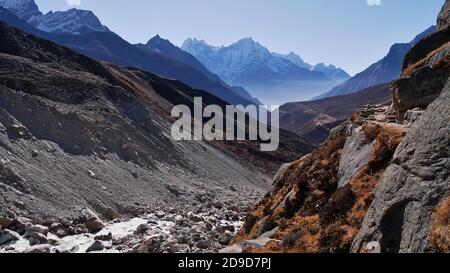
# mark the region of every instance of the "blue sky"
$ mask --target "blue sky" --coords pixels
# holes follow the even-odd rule
[[[294,51],[303,57],[307,62],[314,63],[320,62],[331,63],[342,67],[352,74],[359,72],[385,55],[393,43],[410,41],[417,34],[434,24],[438,13],[445,0],[239,0],[66,0],[36,0],[42,11],[57,10],[65,10],[72,7],[93,10],[103,23],[127,40],[133,43],[144,42],[157,33],[179,46],[188,36],[203,39],[214,45],[227,45],[244,37],[252,37],[273,51],[284,53]],[[67,2],[81,2],[81,5],[71,6]]]

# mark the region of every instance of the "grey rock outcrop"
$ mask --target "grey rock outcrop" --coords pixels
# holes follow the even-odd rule
[[[405,58],[403,66],[402,78],[394,82],[391,87],[394,108],[399,112],[399,118],[401,122],[406,111],[416,108],[420,108],[424,109],[431,103],[439,97],[450,73],[449,61],[450,51],[450,28],[445,28],[426,37],[415,45],[408,53]]]
[[[401,113],[405,113],[407,111],[418,107],[425,108],[440,96],[443,87],[449,75],[448,70],[440,70],[434,69],[428,66],[426,66],[412,73],[411,77],[398,80],[399,81],[394,82],[392,86],[394,107]]]
[[[104,243],[101,241],[95,241],[86,251],[87,253],[92,252],[98,251],[102,251],[105,247]]]
[[[102,221],[93,211],[88,208],[85,208],[82,213],[83,213],[83,218],[85,218],[85,224],[89,232],[95,232],[99,231],[105,227],[105,225]]]
[[[275,175],[273,181],[273,185],[277,185],[277,183],[281,180],[292,165],[292,163],[285,163],[287,164],[283,164]]]
[[[438,17],[437,24],[437,29],[438,31],[443,29],[449,26],[450,24],[450,2],[448,1],[446,1]]]
[[[0,226],[3,228],[7,228],[14,223],[14,219],[13,219],[6,217],[0,217]]]
[[[351,135],[349,136],[342,152],[339,168],[338,176],[339,180],[338,185],[342,187],[349,183],[353,177],[357,174],[361,167],[368,163],[369,158],[373,151],[373,147],[375,143],[371,141],[369,142],[367,141],[367,137],[362,128],[356,128],[351,130]]]
[[[417,122],[412,126],[405,139],[400,145],[395,153],[393,162],[387,169],[375,193],[375,198],[370,208],[359,233],[352,246],[352,250],[356,252],[363,251],[368,242],[379,241],[382,252],[433,252],[429,238],[432,227],[432,216],[437,206],[450,192],[450,96],[450,79],[446,85],[440,98],[430,105],[427,110]]]
[[[30,233],[29,241],[31,246],[38,245],[48,244],[50,243],[46,236],[40,233],[35,232],[31,234]]]
[[[0,245],[1,245],[14,241],[16,241],[20,239],[20,235],[13,231],[9,230],[0,230]]]

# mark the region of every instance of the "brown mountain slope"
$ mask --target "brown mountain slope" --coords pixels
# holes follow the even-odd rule
[[[328,137],[330,130],[342,123],[354,113],[369,104],[386,104],[390,103],[392,99],[388,84],[378,85],[353,94],[346,95],[305,102],[288,103],[280,107],[280,126],[285,129],[293,132],[308,139],[319,146]]]
[[[230,202],[235,205],[250,202],[267,187],[267,177],[252,162],[205,142],[174,142],[169,135],[172,122],[167,110],[182,97],[181,102],[190,101],[193,95],[203,95],[207,101],[220,101],[203,91],[194,90],[179,82],[161,78],[135,69],[127,69],[97,62],[50,42],[39,39],[0,23],[0,168],[0,216],[12,214],[47,220],[51,217],[61,218],[76,216],[81,208],[88,207],[105,216],[112,210],[127,214],[140,209],[159,207],[166,208],[173,207],[187,208],[196,206],[195,194],[208,192],[220,202]],[[273,162],[269,153],[263,157],[253,157],[254,162]],[[300,150],[291,150],[291,154],[303,154]],[[299,147],[312,147],[303,142]],[[239,191],[230,190],[231,186]]]
[[[167,79],[163,79],[144,71],[134,68],[120,68],[113,65],[106,64],[107,68],[124,84],[141,91],[142,94],[148,94],[148,88],[153,91],[152,99],[165,109],[168,116],[173,106],[180,104],[186,105],[193,109],[193,97],[202,97],[204,105],[208,105],[212,104],[222,106],[227,105],[226,102],[204,91],[193,89],[181,82]],[[299,154],[307,154],[313,150],[314,145],[307,140],[287,130],[280,129],[280,148],[273,152],[260,152],[260,142],[256,141],[218,141],[210,142],[213,146],[232,154],[251,163],[259,169],[260,171],[269,175],[274,175],[280,166],[285,163],[296,159]]]

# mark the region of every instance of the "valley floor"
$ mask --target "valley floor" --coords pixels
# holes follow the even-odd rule
[[[0,253],[141,253],[211,253],[216,252],[228,245],[243,223],[245,212],[255,200],[250,198],[246,201],[240,200],[233,205],[209,201],[210,195],[198,195],[197,199],[206,201],[195,208],[191,206],[192,211],[188,210],[169,209],[169,212],[158,211],[151,213],[146,213],[140,216],[117,219],[104,223],[96,219],[99,232],[88,232],[84,224],[49,222],[44,226],[31,224],[31,220],[21,217],[14,219],[14,223],[9,227],[17,231],[8,230],[0,231],[0,240],[2,244],[0,248]]]

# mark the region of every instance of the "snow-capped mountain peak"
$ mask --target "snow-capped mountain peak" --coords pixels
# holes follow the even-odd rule
[[[95,15],[92,11],[76,9],[74,8],[69,10],[65,11],[50,12],[38,19],[40,20],[31,21],[32,25],[44,31],[49,32],[61,34],[82,34],[87,32],[94,31],[105,32],[110,30],[106,26],[102,25],[99,19]]]
[[[311,71],[321,72],[330,78],[338,82],[343,82],[351,78],[349,74],[342,69],[337,67],[336,66],[331,64],[327,65],[323,63],[318,63],[311,68]]]
[[[207,45],[205,41],[203,40],[199,40],[195,38],[189,38],[184,41],[183,46],[191,46],[198,45],[202,44]]]
[[[83,34],[87,32],[94,31],[105,32],[110,30],[106,26],[102,25],[100,21],[92,11],[76,9],[75,8],[64,11],[59,11],[55,12],[51,11],[44,15],[40,11],[34,0],[0,0],[0,5],[31,25],[43,31],[60,34]]]
[[[187,52],[200,52],[211,53],[220,49],[221,47],[212,46],[208,44],[203,40],[199,40],[195,38],[187,38],[189,39],[185,40],[181,48],[182,49]]]
[[[314,66],[313,66],[312,70],[328,69],[335,69],[333,70],[338,69],[333,65],[332,64],[328,65],[328,66],[323,63],[319,63],[317,64]]]
[[[266,59],[272,57],[270,51],[257,42],[256,42],[251,38],[244,38],[226,48],[225,48],[224,52],[230,55],[230,56],[234,61],[238,61],[242,60],[243,62],[250,61]]]
[[[301,68],[311,69],[311,65],[305,62],[300,56],[293,52],[290,52],[290,53],[286,55],[275,53],[274,54],[280,57],[282,57],[290,61],[294,64]]]
[[[247,38],[243,38],[234,44],[239,45],[255,45],[258,43],[254,41],[253,38],[249,37],[245,37]]]
[[[228,46],[215,47],[208,45],[205,41],[201,41],[196,39],[190,38],[184,42],[182,49],[193,55],[205,65],[209,70],[218,75],[226,82],[233,85],[238,85],[244,82],[256,80],[257,78],[262,77],[282,78],[290,77],[296,73],[310,73],[306,69],[299,71],[304,68],[298,67],[285,58],[272,54],[268,49],[252,38],[244,38]]]
[[[35,0],[0,0],[0,6],[1,6],[7,9],[18,17],[23,20],[28,21],[34,17],[38,17],[42,16],[42,13],[40,12],[38,7],[34,1]]]
[[[254,86],[269,85],[275,82],[287,82],[312,81],[324,83],[324,86],[332,86],[333,83],[340,82],[349,78],[348,74],[344,71],[333,66],[327,66],[324,64],[320,64],[313,66],[307,63],[298,55],[292,52],[286,55],[277,53],[272,53],[268,49],[252,38],[244,38],[228,46],[214,47],[208,44],[204,41],[193,38],[189,38],[183,44],[182,49],[194,56],[213,73],[219,75],[224,81],[230,85],[240,85],[250,89]]]
[[[337,82],[342,82],[351,78],[346,71],[331,64],[327,65],[324,63],[319,63],[315,65],[309,64],[303,60],[300,56],[293,52],[286,55],[277,53],[272,53],[276,56],[281,57],[288,60],[300,68],[304,68],[309,70],[313,72],[319,72],[323,74],[329,78]]]

